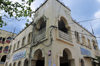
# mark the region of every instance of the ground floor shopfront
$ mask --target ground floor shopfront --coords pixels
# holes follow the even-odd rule
[[[5,66],[98,66],[92,63],[93,61],[91,57],[86,57],[81,54],[81,51],[79,47],[79,49],[75,49],[73,46],[59,45],[61,46],[57,45],[59,46],[56,45],[55,46],[51,47],[48,47],[50,48],[40,45],[42,46],[33,47],[31,54],[31,57],[29,57],[30,52],[29,52],[28,48],[27,50],[23,50],[25,49],[19,51],[12,55],[12,58],[10,58],[6,61]],[[54,47],[56,46],[56,48]]]

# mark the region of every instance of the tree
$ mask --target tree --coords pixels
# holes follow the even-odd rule
[[[7,17],[11,17],[9,18],[14,17],[17,19],[21,17],[31,17],[33,12],[32,11],[31,6],[30,8],[31,3],[35,0],[29,0],[25,1],[27,0],[22,0],[22,3],[17,2],[13,3],[12,1],[6,0],[0,0],[0,12],[2,11],[6,12],[3,14],[0,13],[0,28],[1,27],[7,24],[7,22],[4,22],[3,17],[3,16]],[[29,21],[28,19],[27,21]]]

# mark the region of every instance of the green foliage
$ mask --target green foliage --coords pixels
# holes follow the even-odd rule
[[[7,0],[0,0],[0,11],[4,11],[11,17],[15,17],[16,19],[22,17],[31,17],[32,15],[32,9],[30,7],[31,3],[35,0],[27,0],[29,1],[21,0],[24,2],[22,3],[21,4],[17,2],[13,3],[11,1]],[[0,27],[5,26],[7,22],[4,22],[2,16],[5,16],[6,14],[2,15],[0,15]],[[26,3],[27,5],[28,6],[25,5]],[[27,21],[29,21],[28,19]]]

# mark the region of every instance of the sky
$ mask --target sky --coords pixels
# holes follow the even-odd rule
[[[96,19],[98,18],[100,18],[100,0],[60,0],[61,2],[65,4],[65,5],[71,9],[71,14],[72,18],[78,22],[82,21],[87,20],[95,19],[95,20],[83,22],[80,23],[81,25],[91,32],[92,32],[91,27],[92,25],[93,31],[94,29],[94,34],[96,37],[100,37],[100,19]],[[21,21],[19,21],[13,18],[11,19],[7,19],[5,18],[4,20],[8,21],[8,25],[3,27],[4,28],[0,28],[1,29],[6,30],[12,32],[15,30],[15,33],[19,33],[25,26],[25,23],[26,21],[24,17]],[[31,6],[33,10],[34,10],[42,4],[45,0],[35,0],[32,4]],[[99,46],[100,49],[100,38],[97,38]],[[20,2],[22,1],[19,0],[12,0],[10,1],[17,2],[15,1]],[[90,25],[91,23],[91,26]]]

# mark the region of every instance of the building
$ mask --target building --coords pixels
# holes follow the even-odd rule
[[[12,36],[15,36],[15,34],[4,30],[0,30],[0,63],[1,65],[0,66],[3,65],[6,60],[6,57],[8,53],[8,49],[11,41]]]
[[[97,41],[95,36],[91,33],[76,22],[71,18],[71,10],[59,1],[57,0],[46,0],[35,12],[34,21],[27,27],[16,36],[15,40],[12,41],[10,45],[10,52],[5,63],[5,66],[93,66],[91,65],[96,66],[98,63],[98,61],[96,61],[96,56],[100,56],[98,50],[99,52]]]

